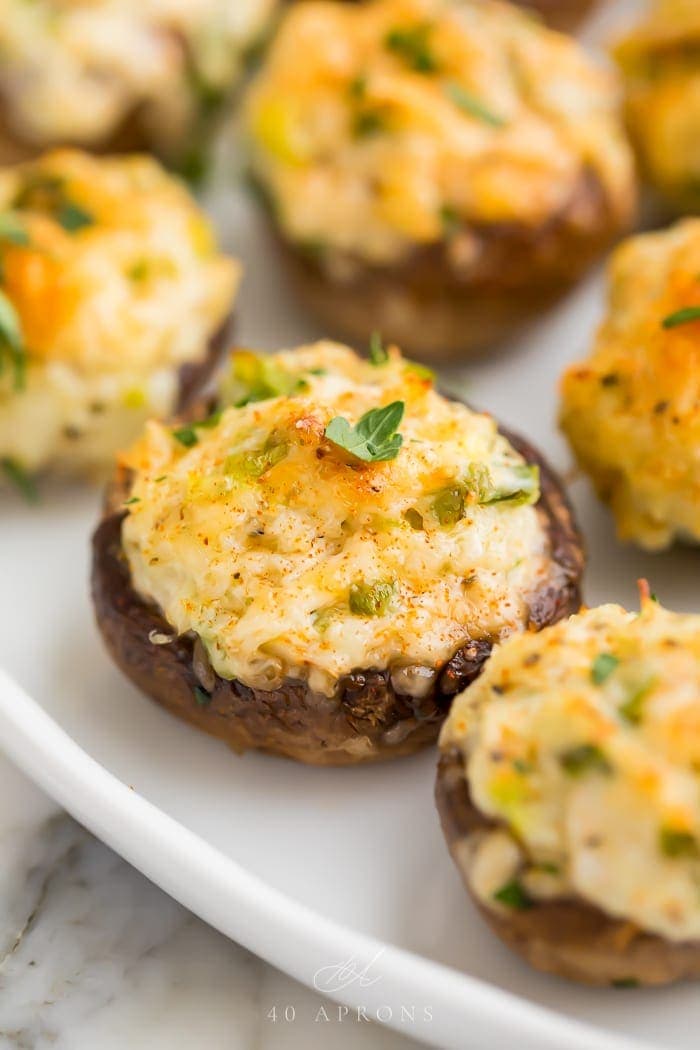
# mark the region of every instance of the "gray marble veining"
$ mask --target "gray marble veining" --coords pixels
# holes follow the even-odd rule
[[[298,1050],[310,1048],[405,1050],[417,1044],[375,1025],[338,1016],[338,1008],[284,976],[199,921],[64,814],[54,811],[32,786],[0,759],[0,790],[5,801],[0,809],[0,1050],[212,1050]]]

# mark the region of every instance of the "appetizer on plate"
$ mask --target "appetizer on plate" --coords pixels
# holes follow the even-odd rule
[[[176,410],[187,387],[216,362],[239,277],[239,264],[218,252],[209,223],[180,182],[167,175],[156,162],[144,157],[100,159],[75,151],[54,151],[32,162],[0,170],[0,464],[15,481],[48,469],[71,473],[102,471],[112,463],[115,451],[135,438],[148,417],[168,415]]]
[[[438,394],[426,370],[375,344],[372,363],[337,344],[327,342],[270,356],[234,352],[214,414],[176,427],[151,421],[142,438],[121,460],[121,473],[94,539],[93,592],[99,626],[115,661],[143,691],[175,713],[240,750],[258,748],[314,764],[348,764],[407,754],[435,740],[452,696],[477,674],[495,642],[514,632],[537,629],[578,608],[583,558],[578,534],[560,485],[533,448],[500,432],[492,418]]]
[[[700,4],[695,0],[655,0],[645,19],[616,45],[615,55],[625,81],[627,122],[640,156],[643,169],[652,183],[678,210],[696,214],[700,208],[700,92]]]
[[[0,0],[0,162],[22,159],[50,146],[70,144],[95,149],[153,149],[167,159],[195,162],[194,141],[240,77],[246,51],[258,41],[278,0],[169,0],[41,0]]]
[[[650,549],[664,549],[676,539],[697,543],[700,539],[700,219],[686,219],[667,230],[630,238],[614,255],[609,268],[608,310],[589,358],[568,368],[562,380],[561,423],[581,467],[590,475],[600,497],[612,507],[620,538]]]
[[[617,116],[615,83],[573,40],[546,29],[515,7],[489,0],[372,0],[361,5],[312,1],[293,6],[285,18],[245,106],[253,175],[263,194],[302,297],[330,328],[363,343],[376,328],[411,352],[446,359],[487,347],[562,294],[627,224],[634,210],[635,190],[631,157]]]
[[[700,765],[700,616],[668,613],[645,592],[639,616],[613,604],[590,609],[539,633],[509,638],[493,655],[481,677],[454,702],[443,732],[436,796],[450,850],[471,895],[496,933],[536,968],[592,984],[658,984],[700,974],[700,795],[697,788]]]

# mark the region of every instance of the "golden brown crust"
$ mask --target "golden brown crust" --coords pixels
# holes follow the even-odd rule
[[[122,506],[129,478],[119,477],[109,496],[104,518],[93,538],[92,590],[98,623],[112,657],[134,684],[173,713],[229,744],[236,752],[254,748],[319,765],[343,765],[405,755],[435,741],[452,697],[474,679],[490,654],[492,642],[487,639],[469,640],[438,673],[431,691],[420,699],[396,692],[389,670],[359,669],[342,678],[332,698],[313,692],[305,682],[287,679],[278,690],[261,690],[218,677],[206,664],[194,638],[184,636],[162,645],[152,644],[154,633],[169,636],[172,630],[157,609],[147,605],[131,587],[128,566],[121,547]],[[540,464],[542,496],[538,507],[550,534],[552,559],[560,574],[560,586],[545,586],[530,608],[533,629],[557,620],[579,608],[583,557],[581,539],[560,482],[533,449],[509,435],[512,444],[530,461]]]
[[[526,909],[514,909],[506,915],[486,907],[474,897],[479,910],[496,934],[511,948],[537,969],[588,984],[621,986],[666,984],[683,978],[700,976],[700,944],[668,941],[659,936],[647,933],[629,921],[615,919],[580,899],[575,898],[536,902]],[[436,802],[446,840],[468,891],[472,893],[466,865],[469,839],[474,833],[496,827],[496,823],[477,810],[471,799],[462,757],[457,748],[451,748],[440,756],[436,785]]]
[[[417,249],[397,266],[371,266],[358,259],[307,251],[281,238],[283,252],[300,298],[332,334],[363,345],[377,329],[386,341],[398,343],[409,354],[441,362],[485,352],[557,301],[586,271],[623,231],[627,220],[614,211],[597,175],[586,171],[568,205],[538,229],[514,225],[459,227],[449,238],[433,246]]]

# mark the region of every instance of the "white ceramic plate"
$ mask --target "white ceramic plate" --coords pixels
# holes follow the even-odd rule
[[[696,990],[688,984],[655,992],[585,989],[534,973],[507,952],[486,929],[466,897],[445,848],[433,805],[434,752],[379,767],[338,770],[313,769],[254,754],[238,759],[222,745],[183,725],[135,693],[106,658],[94,627],[87,595],[88,538],[99,507],[95,492],[48,490],[37,510],[5,496],[0,529],[0,662],[24,689],[0,675],[0,739],[11,758],[74,815],[172,895],[215,926],[298,979],[436,1046],[471,1048],[517,1045],[522,1050],[601,1050],[627,1046],[694,1047],[699,1010]],[[498,357],[445,375],[443,380],[537,442],[560,468],[568,467],[567,455],[555,429],[556,380],[564,364],[582,354],[601,310],[601,280],[596,276],[543,323]],[[238,330],[242,343],[271,348],[294,345],[318,334],[292,302],[248,202],[222,187],[211,203],[227,242],[243,256],[248,267]],[[637,576],[648,576],[663,601],[680,610],[691,610],[698,576],[694,551],[649,557],[616,545],[610,520],[580,480],[572,490],[590,548],[587,601],[617,600],[635,605]]]

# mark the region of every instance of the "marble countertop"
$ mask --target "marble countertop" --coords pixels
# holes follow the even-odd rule
[[[296,1050],[331,1046],[336,1050],[410,1050],[418,1045],[409,1038],[344,1014],[345,1009],[302,987],[198,920],[56,807],[4,759],[0,762],[0,1050],[247,1050]]]

